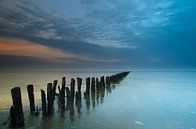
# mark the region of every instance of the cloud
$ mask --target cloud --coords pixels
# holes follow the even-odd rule
[[[52,48],[42,45],[38,44],[23,40],[13,39],[8,39],[0,38],[0,55],[5,55],[22,56],[33,57],[37,58],[44,59],[47,61],[54,62],[58,62],[62,60],[62,59],[66,60],[71,59],[75,57],[75,55],[71,54],[65,53],[57,49]]]
[[[108,39],[92,39],[88,38],[84,40],[86,42],[91,44],[95,44],[98,45],[99,44],[101,46],[106,47],[121,48],[126,48],[129,49],[127,48],[135,49],[138,47],[134,44],[132,44],[128,43],[130,44],[124,43],[124,45],[121,41],[117,41]]]
[[[69,63],[73,61],[82,61],[101,62],[116,62],[120,60],[116,59],[112,59],[108,60],[100,58],[96,58],[88,56],[78,55],[71,53],[66,52],[58,49],[53,48],[43,45],[37,43],[31,42],[25,40],[17,39],[10,39],[0,38],[0,55],[6,55],[19,56],[23,56],[36,58],[40,59],[49,63]]]
[[[174,44],[174,43],[179,41],[179,37],[184,37],[184,39],[179,42],[188,42],[187,39],[193,39],[190,44],[195,41],[194,38],[187,38],[183,35],[188,35],[192,36],[195,31],[195,18],[194,7],[195,3],[192,1],[183,0],[173,1],[167,0],[161,1],[153,0],[149,1],[143,0],[69,0],[61,0],[57,2],[53,0],[44,0],[40,1],[28,0],[30,1],[22,0],[19,1],[15,0],[0,0],[0,32],[1,36],[16,37],[30,41],[30,43],[44,46],[48,48],[51,48],[50,51],[56,52],[67,55],[71,54],[71,58],[59,57],[50,57],[54,60],[63,63],[77,60],[96,62],[121,62],[130,58],[136,62],[138,58],[137,55],[141,55],[139,59],[145,60],[144,56],[152,49],[163,51],[161,47],[168,43]],[[179,45],[175,45],[177,50]],[[158,52],[152,54],[155,56]],[[171,51],[175,51],[174,47]],[[157,59],[151,59],[155,61]]]
[[[51,28],[47,29],[36,31],[38,32],[34,35],[37,37],[47,39],[58,39],[58,40],[62,39],[62,37],[57,35],[56,33],[56,29],[49,29]]]
[[[178,13],[177,8],[170,8],[174,5],[179,2],[170,1],[166,0],[162,2],[138,0],[123,0],[119,1],[115,0],[109,0],[99,1],[95,0],[91,1],[87,0],[78,0],[54,2],[53,0],[33,1],[27,1],[23,0],[19,1],[13,1],[2,0],[0,6],[0,11],[2,12],[0,16],[0,23],[1,31],[9,32],[47,39],[54,39],[66,41],[85,41],[90,44],[97,45],[104,47],[111,47],[116,49],[120,48],[121,49],[126,47],[129,48],[134,48],[138,47],[137,43],[132,44],[132,41],[128,41],[126,40],[139,38],[141,39],[156,34],[152,32],[160,32],[164,31],[163,27],[169,26],[172,22],[170,17]],[[180,10],[187,7],[182,6]],[[147,30],[151,30],[150,32]]]
[[[84,41],[89,38],[92,39],[99,40],[99,42],[85,42],[96,45],[112,47],[116,48],[123,48],[130,45],[125,42],[121,43],[118,41],[122,41],[120,28],[121,24],[111,23],[113,24],[103,23],[102,16],[99,21],[97,18],[91,18],[89,11],[95,12],[99,10],[104,11],[108,6],[112,9],[116,6],[111,6],[110,2],[105,2],[107,3],[103,8],[104,2],[97,2],[98,6],[92,6],[94,8],[89,8],[90,6],[84,8],[83,4],[79,2],[75,1],[69,3],[71,7],[75,8],[74,10],[69,8],[61,9],[61,13],[57,8],[56,4],[55,7],[58,13],[51,13],[52,11],[45,8],[40,8],[39,4],[44,4],[41,2],[34,2],[30,1],[30,2],[23,1],[18,2],[16,1],[12,3],[8,1],[3,0],[1,4],[2,17],[0,17],[0,27],[3,29],[0,31],[8,31],[13,33],[17,33],[25,35],[48,39],[57,39],[67,41]],[[107,43],[106,46],[103,41],[111,41],[111,43]],[[68,15],[67,12],[73,14],[72,16]],[[50,2],[46,5],[51,7]],[[58,5],[59,9],[62,6]],[[79,14],[82,13],[82,18]]]
[[[10,31],[14,32],[21,33],[25,31],[28,35],[39,37],[41,38],[56,39],[71,41],[79,40],[80,41],[89,38],[100,40],[100,42],[95,45],[103,46],[101,41],[107,40],[109,36],[112,43],[110,47],[118,48],[122,43],[117,41],[121,41],[129,47],[129,42],[125,42],[126,38],[129,38],[130,35],[135,38],[139,37],[140,39],[144,36],[153,34],[145,31],[153,28],[153,32],[160,29],[160,27],[164,27],[172,22],[171,15],[174,15],[179,12],[175,10],[181,10],[185,9],[190,6],[190,2],[182,1],[186,4],[177,8],[171,8],[175,5],[177,5],[182,2],[165,0],[161,2],[158,2],[154,0],[150,1],[138,0],[123,0],[119,1],[115,0],[106,0],[102,1],[92,0],[93,1],[85,0],[76,0],[68,1],[60,0],[60,2],[54,2],[53,0],[33,1],[24,1],[26,0],[16,1],[2,0],[0,5],[1,9],[0,23],[2,30]],[[31,32],[28,32],[30,28]]]

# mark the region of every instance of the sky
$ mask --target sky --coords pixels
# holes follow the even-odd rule
[[[196,53],[195,49],[196,45],[196,0],[106,0],[58,0],[58,2],[54,0],[0,0],[0,68],[6,68],[13,67],[17,68],[21,67],[43,67],[82,68],[86,67],[101,68],[111,68],[150,67],[196,67]]]

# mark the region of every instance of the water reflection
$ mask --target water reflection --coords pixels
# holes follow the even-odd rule
[[[106,93],[111,93],[111,87],[114,85],[110,84],[106,84],[106,82],[104,76],[101,77],[93,78],[88,77],[85,82],[82,83],[82,78],[77,78],[76,82],[74,78],[71,78],[67,79],[69,84],[66,84],[66,79],[65,77],[62,78],[62,82],[59,83],[56,79],[53,83],[49,83],[48,82],[46,90],[47,90],[46,94],[43,85],[38,91],[36,87],[35,90],[35,96],[36,104],[32,106],[39,105],[39,111],[41,108],[42,114],[43,115],[35,116],[33,112],[30,116],[29,112],[28,101],[24,98],[28,98],[24,96],[25,88],[27,87],[22,87],[23,93],[22,91],[23,100],[25,100],[23,107],[24,106],[25,106],[24,111],[27,116],[24,117],[27,118],[25,122],[26,122],[25,127],[33,126],[35,122],[37,127],[38,126],[42,128],[49,128],[53,126],[53,124],[56,125],[55,122],[56,120],[60,120],[63,125],[67,123],[64,122],[66,121],[68,117],[70,121],[73,122],[77,119],[82,117],[82,114],[89,113],[92,111],[89,109],[95,109],[100,105],[98,104],[103,104],[106,91],[108,92]],[[38,98],[40,94],[40,98],[38,100],[37,97],[38,95]],[[37,106],[36,111],[38,111],[38,107]],[[58,89],[56,93],[56,88]],[[41,89],[41,94],[40,93],[40,89]],[[84,77],[83,80],[85,80]],[[76,89],[75,87],[76,84]],[[84,94],[81,93],[83,92]]]
[[[71,98],[69,87],[66,87],[66,94],[67,92],[66,99],[66,111],[65,110],[61,110],[61,116],[64,116],[65,112],[70,112],[69,113],[70,120],[72,123],[75,119],[76,115],[80,118],[82,113],[82,111],[88,111],[92,108],[95,109],[100,105],[98,104],[103,104],[104,102],[105,93],[111,93],[113,89],[114,91],[115,85],[116,84],[101,84],[103,80],[105,82],[102,76],[99,80],[99,78],[96,78],[95,80],[94,76],[91,80],[91,84],[88,84],[89,82],[89,78],[87,79],[86,84],[86,89],[83,96],[82,95],[80,90],[81,88],[81,84],[78,80],[77,83],[80,83],[80,84],[77,84],[77,90],[75,93],[75,97]],[[83,110],[82,109],[82,105],[85,105],[85,110]],[[89,86],[90,85],[90,91],[88,91]],[[75,89],[73,88],[72,88],[73,90]],[[75,106],[74,104],[75,101]],[[60,107],[59,109],[61,109]],[[76,112],[78,113],[75,113]]]
[[[151,72],[133,72],[122,82],[118,85],[105,86],[104,104],[100,104],[100,91],[95,90],[95,99],[90,90],[90,109],[87,110],[83,93],[85,92],[85,80],[82,84],[81,89],[82,94],[81,101],[76,102],[77,98],[74,102],[74,122],[71,122],[70,117],[70,110],[64,110],[58,109],[57,96],[54,104],[55,112],[52,116],[42,117],[41,112],[39,116],[31,116],[30,114],[28,101],[24,101],[27,97],[26,84],[34,84],[36,101],[36,105],[41,105],[40,89],[46,88],[47,82],[60,78],[66,74],[64,73],[60,74],[48,73],[41,76],[29,74],[24,77],[22,75],[24,85],[20,83],[11,84],[7,82],[5,83],[6,78],[10,77],[9,80],[13,82],[19,81],[18,76],[5,76],[0,78],[1,87],[0,92],[0,98],[1,107],[0,111],[1,123],[8,119],[7,118],[9,114],[5,111],[11,105],[7,99],[11,99],[10,94],[10,89],[14,86],[19,86],[21,87],[25,118],[25,129],[60,129],[64,128],[75,129],[77,128],[82,129],[98,129],[103,128],[110,129],[108,128],[117,129],[121,128],[126,129],[141,129],[145,128],[156,129],[187,129],[196,128],[196,104],[195,100],[196,96],[196,86],[195,88],[196,80],[196,72]],[[89,76],[89,74],[84,77],[80,75],[71,74],[71,77],[82,77],[83,79]],[[67,78],[67,87],[70,88],[70,82],[71,78]],[[104,74],[94,75],[94,73],[90,76],[99,77]],[[0,129],[5,129],[5,125],[0,125]],[[39,77],[33,83],[32,78]],[[41,84],[43,77],[47,78]],[[66,100],[66,93],[65,96],[65,107],[67,103]],[[93,100],[95,103],[95,108],[93,108]],[[25,77],[30,77],[28,82]],[[98,98],[99,103],[97,105],[97,98]],[[97,97],[97,93],[99,91],[99,96]],[[61,82],[57,83],[61,86]],[[5,94],[6,98],[2,98]],[[56,76],[54,77],[48,78],[51,76]],[[76,85],[76,92],[78,91]]]
[[[76,92],[76,98],[77,98],[75,102],[75,104],[77,108],[77,112],[79,116],[80,119],[81,114],[82,102],[81,95],[79,95],[79,92]]]

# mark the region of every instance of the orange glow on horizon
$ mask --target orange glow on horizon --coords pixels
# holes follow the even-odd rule
[[[6,55],[23,56],[32,57],[37,58],[46,59],[46,61],[54,62],[58,62],[63,60],[64,59],[70,59],[75,57],[75,55],[71,54],[64,53],[63,51],[45,46],[37,43],[33,43],[28,41],[16,39],[10,39],[0,38],[0,55]]]

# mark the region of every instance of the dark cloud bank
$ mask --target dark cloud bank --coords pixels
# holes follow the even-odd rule
[[[195,35],[196,29],[196,13],[195,8],[196,2],[192,0],[169,0],[161,1],[153,0],[149,1],[139,0],[124,0],[86,1],[78,0],[66,1],[60,0],[58,3],[51,0],[47,1],[20,1],[2,0],[0,3],[0,34],[1,38],[12,39],[22,39],[34,43],[57,49],[63,52],[75,55],[75,57],[68,62],[56,63],[50,63],[38,58],[24,56],[8,55],[0,55],[1,65],[0,63],[1,68],[10,67],[83,67],[116,68],[120,67],[124,68],[137,67],[196,67],[196,51],[195,53],[196,41]]]

